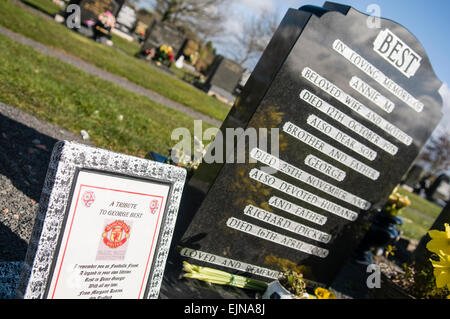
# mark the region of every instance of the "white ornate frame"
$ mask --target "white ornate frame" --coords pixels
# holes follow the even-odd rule
[[[147,286],[143,297],[150,299],[158,298],[167,259],[186,177],[186,170],[182,168],[97,148],[73,142],[59,141],[54,147],[41,195],[40,203],[18,286],[16,294],[16,298],[36,299],[45,298],[54,259],[57,255],[65,218],[68,212],[67,208],[70,204],[73,182],[80,169],[94,170],[110,174],[146,179],[150,181],[170,184],[170,190],[162,221],[161,227]]]

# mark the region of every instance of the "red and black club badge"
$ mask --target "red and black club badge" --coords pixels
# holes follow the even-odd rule
[[[95,195],[93,191],[85,191],[82,195],[82,200],[85,206],[89,208],[94,203],[95,199]]]
[[[155,214],[157,211],[159,207],[159,200],[151,200],[150,203],[149,207],[150,209],[151,214]]]
[[[130,227],[123,221],[118,220],[106,226],[102,235],[104,244],[111,248],[116,248],[121,246],[127,241],[130,236]]]

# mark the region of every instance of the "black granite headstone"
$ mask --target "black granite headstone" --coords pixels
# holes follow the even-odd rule
[[[204,85],[205,91],[211,91],[220,95],[227,97],[233,94],[239,82],[244,71],[244,68],[237,63],[220,55],[216,56],[215,60],[212,65],[207,79]]]
[[[441,204],[444,203],[444,204],[450,200],[450,176],[445,173],[443,173],[438,176],[435,181],[431,184],[430,188],[426,191],[426,195],[428,199],[436,202]]]
[[[279,157],[270,155],[271,147],[264,148],[264,144],[249,148],[246,132],[241,132],[234,140],[246,140],[246,163],[202,163],[189,182],[183,197],[182,211],[177,222],[178,245],[173,254],[191,262],[267,280],[275,279],[284,264],[300,267],[306,279],[326,285],[331,283],[342,265],[366,232],[376,211],[383,206],[394,187],[398,184],[441,119],[442,100],[438,92],[441,85],[421,44],[406,28],[390,20],[381,19],[381,28],[369,28],[368,16],[350,7],[326,2],[323,7],[305,6],[297,10],[289,9],[221,128],[224,142],[231,128],[279,129]],[[266,174],[264,167],[277,165],[278,171]],[[225,158],[240,155],[224,147]],[[257,163],[248,163],[249,155],[257,159]]]
[[[415,187],[418,182],[419,184],[420,179],[424,172],[424,171],[423,167],[417,164],[414,164],[407,173],[404,183],[405,184],[411,187]]]
[[[142,47],[143,52],[148,49],[156,49],[163,45],[171,46],[175,57],[185,41],[185,35],[175,27],[169,24],[158,21],[154,21],[152,26],[147,29],[146,33],[146,37]]]

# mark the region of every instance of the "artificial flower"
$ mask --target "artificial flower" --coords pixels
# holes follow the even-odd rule
[[[446,254],[442,251],[436,254],[438,255],[440,259],[441,260],[437,261],[430,259],[430,260],[434,268],[434,276],[436,280],[436,287],[439,288],[447,287],[447,289],[450,289],[450,255]]]
[[[336,297],[334,293],[327,290],[327,289],[319,287],[317,287],[314,292],[317,297],[317,299],[336,299]]]
[[[444,225],[445,227],[445,231],[431,230],[428,233],[431,238],[431,240],[427,243],[426,248],[431,252],[439,254],[440,251],[447,255],[450,255],[450,228],[449,224],[445,223]]]

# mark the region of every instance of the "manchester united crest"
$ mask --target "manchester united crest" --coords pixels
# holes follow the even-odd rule
[[[95,195],[93,191],[85,191],[82,196],[82,200],[85,206],[89,208],[94,203],[95,199]]]
[[[157,211],[159,207],[159,201],[157,200],[152,200],[150,203],[149,207],[150,209],[151,214],[155,214]]]
[[[130,227],[123,221],[118,220],[106,226],[102,235],[104,244],[111,248],[116,248],[121,246],[127,241],[130,236]]]

